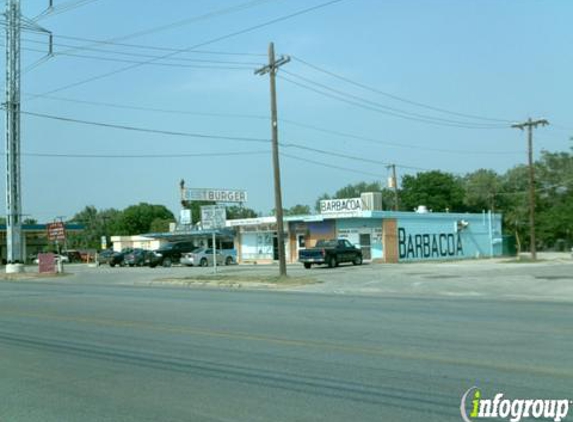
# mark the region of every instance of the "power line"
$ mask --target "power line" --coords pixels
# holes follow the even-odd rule
[[[187,48],[168,53],[161,56],[161,60],[172,56],[208,45],[240,35],[296,17],[331,5],[344,0],[331,0],[317,5],[300,10],[296,12],[255,25],[217,37],[207,41],[196,44]],[[155,58],[142,63],[133,64],[108,72],[101,74],[63,86],[51,90],[42,94],[51,94],[101,79],[136,68],[144,64],[147,64],[159,60],[159,58]]]
[[[140,65],[186,68],[205,69],[209,69],[214,70],[218,69],[223,70],[251,70],[251,66],[243,63],[238,63],[234,66],[198,64],[171,63],[161,62],[155,62],[141,61],[109,57],[90,55],[72,54],[68,53],[56,52],[51,55],[53,57],[62,56],[80,58],[104,61],[120,63],[128,63]],[[204,61],[204,63],[209,63],[209,61]]]
[[[292,155],[287,153],[281,152],[280,155],[286,157],[296,160],[313,164],[329,168],[346,171],[364,175],[373,176],[379,178],[383,176],[377,173],[367,172],[346,167],[338,166],[317,161]]]
[[[292,56],[293,60],[297,61],[315,70],[323,73],[368,91],[376,93],[401,102],[439,112],[457,116],[480,120],[504,123],[513,123],[513,121],[511,120],[487,117],[476,115],[474,114],[462,113],[434,106],[411,100],[392,94],[353,80],[330,71],[308,62],[296,56]]]
[[[241,56],[256,57],[264,57],[265,54],[244,52],[228,51],[203,50],[195,49],[187,51],[182,51],[179,49],[171,47],[143,45],[142,44],[122,43],[103,40],[98,40],[86,38],[71,36],[58,35],[57,38],[89,42],[96,44],[134,48],[134,49],[169,52],[177,52],[181,54],[193,54],[216,55]],[[56,43],[56,45],[62,45],[64,44]]]
[[[144,30],[137,31],[130,34],[112,38],[108,40],[92,41],[90,45],[108,45],[115,42],[143,36],[190,24],[214,18],[228,14],[258,6],[262,4],[267,3],[272,0],[252,0],[241,4],[210,12],[201,15],[183,19],[170,23]],[[80,50],[90,46],[74,46],[73,50]]]
[[[458,150],[435,148],[428,147],[420,145],[411,145],[385,141],[373,138],[337,131],[286,119],[281,119],[282,122],[292,125],[341,137],[361,140],[367,142],[401,148],[421,150],[464,155],[473,154],[489,154],[493,155],[504,154],[512,154],[520,153],[523,151],[487,151],[465,150]]]
[[[471,154],[498,155],[504,154],[513,155],[523,151],[496,151],[460,150],[436,148],[413,144],[405,144],[387,141],[340,131],[324,128],[288,119],[279,119],[280,122],[299,127],[344,138],[354,139],[366,142],[394,147],[398,148],[431,151],[440,153],[466,155]],[[29,92],[29,96],[39,97],[51,100],[90,105],[122,109],[163,113],[169,114],[192,115],[211,117],[236,118],[244,119],[263,120],[268,121],[270,117],[262,115],[236,114],[230,113],[215,113],[191,111],[168,109],[102,102],[75,99],[49,95],[43,95]]]
[[[260,138],[227,136],[175,131],[170,131],[122,125],[99,122],[83,120],[45,114],[23,111],[20,112],[26,115],[43,118],[80,124],[103,127],[124,130],[174,136],[211,139],[228,140],[244,142],[270,143],[270,140]]]
[[[217,64],[227,64],[251,66],[257,66],[262,63],[256,62],[219,60],[183,57],[175,57],[168,59],[172,61]],[[107,49],[87,47],[83,49],[89,52],[93,52],[103,53],[109,55],[122,55],[130,57],[149,58],[154,58],[161,59],[161,56],[150,54],[140,53],[136,53],[128,51],[106,50]],[[80,55],[71,54],[66,51],[54,53],[53,54],[76,57],[96,57],[98,56]],[[44,42],[30,39],[23,39],[27,42],[37,44],[45,44]],[[59,43],[53,45],[64,47],[73,47],[72,45]],[[27,48],[31,51],[39,51],[39,50]]]
[[[174,158],[207,157],[240,156],[247,156],[261,154],[268,154],[270,151],[255,150],[257,151],[225,152],[192,153],[162,154],[86,154],[54,153],[22,153],[22,156],[52,158],[74,158],[119,159],[123,159]]]
[[[203,69],[220,70],[251,70],[253,64],[241,62],[219,61],[188,59],[181,59],[178,61],[186,61],[200,64],[171,63],[167,62],[155,62],[149,63],[145,61],[141,61],[93,55],[72,54],[63,52],[54,52],[40,60],[42,63],[51,58],[61,56],[88,59],[122,63],[130,63],[153,66]],[[45,53],[43,50],[28,48],[21,48],[27,51]],[[36,67],[41,63],[37,62],[33,66],[26,69],[25,72],[29,71]],[[236,66],[225,66],[224,63],[234,64]],[[210,66],[209,63],[215,64]]]
[[[340,153],[332,151],[329,151],[317,148],[309,147],[300,144],[292,143],[281,143],[280,145],[287,148],[294,148],[314,152],[321,154],[362,162],[376,164],[385,166],[392,165],[388,162],[383,162],[379,160],[375,160],[356,156],[349,155],[344,153]],[[397,168],[398,167],[408,169],[424,171],[430,171],[430,169],[426,169],[422,168],[403,165],[395,164]]]
[[[293,73],[284,70],[285,73],[300,79],[306,82],[319,87],[324,90],[317,89],[305,84],[297,82],[283,76],[278,76],[282,79],[295,85],[322,95],[331,98],[362,108],[380,113],[397,117],[409,120],[422,122],[436,125],[474,129],[506,129],[508,125],[499,125],[476,123],[466,122],[440,118],[411,112],[391,107],[342,91],[332,88],[328,86]],[[331,94],[322,90],[333,92],[335,95]]]
[[[75,0],[71,1],[65,2],[58,6],[49,8],[45,11],[33,19],[35,21],[48,17],[52,17],[57,15],[74,9],[94,2],[99,0]]]
[[[219,113],[201,112],[181,110],[167,109],[119,104],[113,103],[82,100],[49,95],[43,95],[31,93],[27,95],[53,100],[67,102],[78,104],[82,104],[100,106],[121,109],[154,112],[169,114],[189,115],[193,115],[211,117],[240,118],[246,119],[267,120],[271,119],[268,116],[243,114],[223,113]]]

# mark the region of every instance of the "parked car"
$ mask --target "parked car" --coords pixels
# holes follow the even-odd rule
[[[103,250],[97,254],[96,262],[98,266],[104,264],[109,264],[111,259],[114,252],[112,249],[105,249],[107,250]]]
[[[125,266],[125,256],[133,251],[133,248],[125,248],[118,252],[114,252],[109,260],[109,264],[111,267],[115,267],[117,265],[121,266]]]
[[[152,252],[144,249],[139,248],[135,248],[129,253],[124,256],[124,261],[125,265],[127,265],[131,267],[136,266],[140,266],[149,265],[151,257]]]
[[[213,265],[213,248],[199,248],[191,252],[183,254],[180,261],[182,265],[193,266],[202,266],[204,267]],[[235,258],[233,253],[228,250],[216,250],[216,257],[217,265],[231,265],[235,263]]]
[[[299,262],[303,262],[305,269],[310,269],[313,264],[326,264],[330,267],[336,267],[340,263],[347,262],[351,262],[355,265],[361,265],[363,261],[362,251],[347,240],[345,239],[340,239],[336,240],[319,240],[314,248],[303,249],[299,251]]]
[[[155,267],[161,265],[165,267],[169,267],[175,263],[179,263],[181,258],[184,253],[192,252],[197,247],[191,242],[183,241],[181,242],[172,242],[164,245],[153,253],[150,257],[150,267]]]
[[[69,261],[69,262],[74,263],[78,262],[82,262],[82,257],[80,252],[76,250],[68,250],[62,253],[62,254],[68,257]]]

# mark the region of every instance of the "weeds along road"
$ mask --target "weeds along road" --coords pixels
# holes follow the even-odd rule
[[[487,396],[500,391],[511,397],[540,398],[572,398],[573,367],[571,363],[573,307],[569,302],[494,299],[481,297],[401,297],[165,287],[108,283],[92,274],[88,280],[80,275],[63,280],[13,282],[0,280],[0,420],[5,421],[323,421],[460,421],[460,398],[467,389],[477,384]],[[99,277],[124,278],[120,271]]]

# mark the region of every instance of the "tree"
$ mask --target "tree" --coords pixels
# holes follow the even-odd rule
[[[235,219],[254,218],[258,216],[257,212],[249,208],[244,207],[240,206],[229,206],[226,209],[227,220],[228,219],[230,220]]]
[[[433,171],[417,173],[416,175],[405,175],[402,179],[402,189],[401,198],[402,208],[406,210],[413,210],[420,205],[424,205],[429,209],[438,212],[443,212],[447,211],[456,212],[463,212],[465,209],[463,201],[464,197],[464,191],[461,181],[452,174],[435,170]]]
[[[311,214],[311,210],[310,206],[298,204],[290,208],[285,209],[283,213],[286,216],[302,215],[306,215]]]
[[[133,235],[147,233],[149,232],[153,221],[157,219],[166,220],[173,222],[175,221],[173,214],[164,205],[156,205],[145,203],[140,203],[140,204],[127,207],[122,213],[118,223],[118,234],[125,235]]]
[[[149,232],[152,233],[159,233],[168,232],[170,227],[170,224],[174,222],[173,219],[155,218],[151,223],[149,228]]]
[[[496,195],[501,191],[501,177],[493,170],[480,169],[466,175],[462,178],[462,182],[465,192],[463,202],[468,212],[481,212],[484,210],[490,210],[495,211],[496,205]]]
[[[99,248],[101,244],[101,237],[107,236],[114,234],[118,234],[119,222],[122,212],[115,209],[110,209],[98,211],[95,206],[91,205],[86,207],[81,211],[76,213],[70,222],[80,223],[84,225],[84,229],[82,233],[73,233],[68,236],[67,243],[69,248]]]

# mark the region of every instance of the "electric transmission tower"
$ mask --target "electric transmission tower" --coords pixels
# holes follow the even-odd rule
[[[21,13],[21,0],[6,0],[6,97],[4,106],[6,111],[6,214],[7,236],[7,263],[23,263],[22,234],[22,206],[21,183],[20,131],[21,91],[21,32],[23,28],[50,35],[50,46],[48,56],[52,54],[52,38],[50,32],[37,25],[34,21],[23,17]]]
[[[22,214],[20,154],[20,76],[21,71],[20,46],[21,19],[20,0],[6,0],[6,100],[5,104],[6,114],[6,143],[7,165],[6,194],[7,253],[7,263],[17,263],[23,261],[22,250],[21,218]]]

